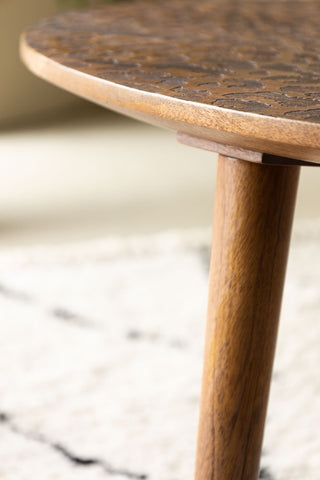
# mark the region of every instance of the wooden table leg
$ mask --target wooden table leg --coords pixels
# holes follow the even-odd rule
[[[265,166],[219,155],[212,254],[211,262],[208,317],[197,457],[196,480],[258,480],[263,435],[281,303],[300,166]]]

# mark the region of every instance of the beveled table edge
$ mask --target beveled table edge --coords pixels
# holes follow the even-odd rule
[[[184,100],[132,88],[90,75],[73,68],[68,67],[40,53],[28,45],[25,31],[20,38],[20,53],[22,61],[31,72],[43,79],[72,93],[102,106],[142,121],[206,140],[258,152],[320,164],[320,124],[273,117],[223,108]]]

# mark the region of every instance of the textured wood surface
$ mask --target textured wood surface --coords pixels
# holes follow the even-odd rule
[[[243,155],[243,160],[220,156],[217,187],[206,348],[199,433],[196,480],[257,480],[267,404],[299,171],[299,166],[271,166],[247,162],[249,155],[255,162],[262,159],[284,163],[284,157],[320,163],[320,37],[319,32],[320,2],[313,0],[289,1],[173,0],[169,1],[130,3],[65,14],[43,21],[26,32],[22,39],[22,58],[32,71],[51,82],[97,103],[143,120],[177,130],[181,139],[202,139],[196,146],[229,145],[236,156]]]
[[[219,160],[215,209],[213,245],[211,261],[208,318],[207,325],[205,361],[198,445],[196,480],[257,480],[264,426],[272,369],[293,215],[300,167],[266,166],[220,156]]]
[[[319,162],[320,140],[320,2],[316,0],[251,1],[221,0],[192,1],[188,0],[172,0],[168,2],[152,2],[128,3],[64,14],[45,20],[28,30],[22,41],[22,56],[29,67],[37,74],[56,84],[96,102],[127,114],[189,134],[219,142],[277,155]]]

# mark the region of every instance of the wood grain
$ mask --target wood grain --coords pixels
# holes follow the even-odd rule
[[[299,161],[320,164],[320,39],[319,30],[320,2],[316,0],[199,0],[171,0],[158,2],[136,2],[68,13],[41,21],[22,36],[21,55],[27,66],[37,75],[82,97],[135,118],[180,132],[180,138],[200,148],[214,148],[226,155],[219,158],[205,359],[199,432],[196,480],[253,480],[257,478],[290,236],[300,166],[284,166]],[[263,164],[278,162],[281,166]]]
[[[210,286],[205,358],[197,457],[196,480],[257,480],[264,426],[272,369],[293,215],[300,167],[292,166],[266,166],[219,156],[210,280]]]
[[[67,13],[42,21],[27,31],[22,38],[21,51],[24,61],[33,72],[55,84],[97,103],[142,120],[216,142],[285,157],[320,163],[320,41],[318,20],[320,15],[320,2],[316,0],[285,0],[281,1],[247,0],[240,2],[236,0],[172,0],[161,2],[148,2],[127,3],[90,10]]]
[[[299,160],[267,154],[256,151],[252,151],[242,148],[214,142],[212,140],[208,140],[197,137],[179,132],[177,133],[177,140],[182,144],[209,151],[233,158],[267,165],[287,165],[310,166],[320,166],[320,164]]]

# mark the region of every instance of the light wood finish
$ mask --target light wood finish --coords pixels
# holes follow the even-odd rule
[[[219,156],[214,223],[214,230],[211,262],[208,315],[201,409],[198,444],[196,480],[257,480],[264,426],[275,347],[288,252],[300,167],[292,166],[266,166]]]
[[[171,0],[158,2],[126,2],[97,9],[67,13],[45,20],[28,30],[21,40],[21,54],[26,65],[39,76],[76,94],[107,107],[145,121],[214,142],[284,157],[320,163],[320,42],[319,29],[320,3],[316,0],[243,0]]]

